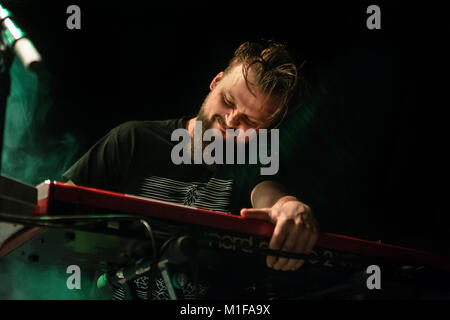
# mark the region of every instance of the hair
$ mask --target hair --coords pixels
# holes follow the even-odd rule
[[[242,71],[248,89],[252,94],[249,83],[255,85],[263,93],[271,97],[275,97],[279,104],[276,112],[269,117],[270,127],[278,127],[284,119],[290,110],[294,108],[299,96],[299,82],[303,80],[299,75],[298,69],[295,63],[285,45],[269,40],[262,40],[257,42],[245,42],[238,47],[224,72],[225,75],[236,66],[242,64]],[[248,74],[250,67],[255,75],[256,83],[249,82],[248,78]]]

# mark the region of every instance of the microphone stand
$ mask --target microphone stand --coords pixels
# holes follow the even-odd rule
[[[36,49],[31,41],[27,38],[25,34],[15,23],[12,19],[11,13],[0,4],[0,187],[2,195],[5,192],[9,193],[13,192],[15,195],[9,194],[9,198],[16,198],[20,199],[22,196],[34,193],[30,186],[2,175],[4,136],[7,103],[11,88],[11,84],[10,69],[15,55],[19,59],[26,68],[33,72],[38,73],[42,68],[42,59],[39,53]],[[0,211],[6,208],[5,204],[10,200],[0,199]],[[18,198],[13,190],[20,190]],[[34,196],[32,195],[31,198],[21,199],[34,201]]]
[[[7,101],[10,93],[11,81],[9,70],[10,70],[11,62],[12,59],[6,49],[6,46],[0,42],[0,173],[2,170],[2,164],[3,142],[4,132]]]
[[[192,236],[188,235],[180,235],[170,237],[162,244],[160,248],[151,248],[161,253],[152,258],[144,257],[132,264],[123,268],[104,273],[97,279],[97,289],[107,288],[112,289],[117,289],[149,271],[151,272],[150,278],[156,275],[155,271],[158,270],[166,285],[170,300],[175,300],[184,299],[182,288],[187,280],[187,275],[174,273],[174,266],[191,260],[195,258],[197,248],[196,243]],[[197,283],[197,270],[193,270],[193,282]],[[150,284],[147,289],[151,289]],[[149,296],[152,291],[148,291]]]
[[[11,84],[10,73],[10,69],[14,54],[18,57],[25,67],[33,72],[37,72],[41,67],[42,58],[31,41],[27,38],[25,34],[15,23],[12,19],[11,13],[0,4],[0,174],[1,172],[4,132],[7,101],[10,91]]]
[[[11,79],[10,72],[13,61],[16,56],[28,70],[40,74],[43,69],[41,56],[32,43],[26,36],[24,32],[18,27],[12,19],[11,13],[0,5],[0,212],[18,213],[31,213],[37,202],[37,190],[35,187],[3,175],[3,156],[6,113],[7,103],[11,88]]]

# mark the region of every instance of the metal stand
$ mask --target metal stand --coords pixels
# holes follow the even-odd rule
[[[27,38],[25,33],[17,26],[12,18],[12,14],[0,4],[0,174],[1,172],[1,153],[3,149],[3,139],[4,133],[5,113],[11,84],[9,72],[14,55],[18,57],[25,67],[33,72],[36,72],[42,69],[42,59],[39,53],[36,49],[31,41]]]
[[[164,242],[158,250],[160,254],[155,258],[142,258],[132,265],[112,272],[105,273],[98,278],[97,287],[100,289],[107,287],[111,289],[117,289],[127,284],[142,275],[148,272],[154,273],[157,269],[162,277],[165,283],[171,300],[184,299],[182,287],[188,282],[188,276],[183,273],[176,273],[174,269],[175,266],[188,261],[192,261],[196,253],[196,246],[193,237],[186,235],[181,236],[175,236],[171,237]],[[193,269],[193,281],[197,282],[197,273]],[[152,255],[150,252],[148,255]]]
[[[8,48],[3,42],[0,36],[0,213],[28,214],[32,213],[37,202],[37,189],[33,186],[29,185],[8,177],[2,175],[3,149],[4,136],[7,102],[11,88],[11,82],[10,71],[14,56]]]
[[[190,236],[185,235],[176,238],[170,239],[164,244],[161,249],[162,255],[157,264],[159,270],[164,280],[171,300],[177,300],[180,298],[184,298],[182,288],[187,282],[188,277],[184,274],[174,274],[172,271],[172,266],[178,264],[183,263],[193,258],[197,249],[194,239]]]
[[[7,102],[8,97],[10,93],[11,82],[10,75],[10,67],[12,63],[12,56],[5,45],[0,41],[0,174],[2,170],[2,160],[3,142],[5,121]]]

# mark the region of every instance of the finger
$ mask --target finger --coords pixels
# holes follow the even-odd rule
[[[245,208],[240,211],[241,216],[247,219],[255,219],[264,220],[269,222],[273,222],[271,217],[270,215],[271,209],[267,208],[258,209],[254,208],[248,209],[249,208]]]
[[[304,249],[304,253],[309,255],[310,254],[311,254],[313,249],[317,242],[319,237],[319,233],[317,228],[314,227],[310,233],[310,234]],[[293,268],[295,270],[299,268],[303,265],[304,262],[297,261]]]
[[[301,213],[301,219],[303,224],[306,229],[313,229],[313,228],[316,224],[316,222],[314,216],[312,215],[312,211],[308,210],[307,210]]]
[[[269,245],[269,249],[270,249],[278,251],[282,248],[281,247],[288,235],[287,231],[288,225],[288,221],[284,219],[283,220],[279,220],[274,229]],[[273,256],[268,256],[266,260],[268,266],[270,267],[274,267],[274,266],[277,261],[277,257]]]
[[[298,237],[296,245],[293,251],[297,253],[306,253],[306,248],[310,237],[312,232],[309,230],[304,227],[306,226],[302,226],[300,233]],[[285,270],[295,270],[299,268],[304,264],[304,260],[296,259],[289,259],[289,260],[285,267]]]
[[[287,234],[287,237],[282,247],[282,250],[285,251],[290,252],[294,252],[295,249],[299,240],[299,237],[303,234],[301,225],[293,225],[292,222],[290,228],[286,230]],[[274,266],[275,271],[276,270],[280,269],[284,271],[291,270],[286,268],[286,267],[291,259],[280,257],[277,261]]]

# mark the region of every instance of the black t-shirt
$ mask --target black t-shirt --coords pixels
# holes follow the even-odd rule
[[[254,186],[266,177],[260,176],[257,165],[222,165],[218,167],[212,168],[202,164],[185,164],[175,165],[171,158],[171,149],[179,142],[171,140],[171,135],[174,130],[180,128],[185,128],[186,118],[161,121],[132,121],[124,123],[113,129],[101,139],[65,173],[63,177],[79,185],[175,202],[202,208],[238,214],[242,207],[251,207],[250,198],[251,191]],[[228,198],[227,203],[213,200]],[[207,194],[211,196],[207,197],[201,197]]]
[[[175,165],[171,158],[171,150],[179,141],[171,141],[171,134],[176,129],[186,127],[187,118],[160,121],[130,121],[116,127],[100,140],[65,173],[63,177],[79,185],[130,194],[212,210],[239,215],[240,208],[251,207],[250,196],[253,186],[268,177],[259,175],[259,169],[257,165],[221,165],[213,168],[205,165],[185,164]],[[169,298],[162,278],[149,282],[148,275],[136,279],[130,287],[131,291],[135,291],[132,296],[144,299],[150,298],[157,299]],[[184,292],[185,298],[193,297],[194,289],[188,285],[190,292]],[[120,290],[115,293],[116,298],[120,299],[125,297],[124,292]],[[205,288],[201,285],[197,293],[203,294]],[[152,290],[148,290],[148,286],[153,286]],[[151,291],[151,298],[147,295]]]

